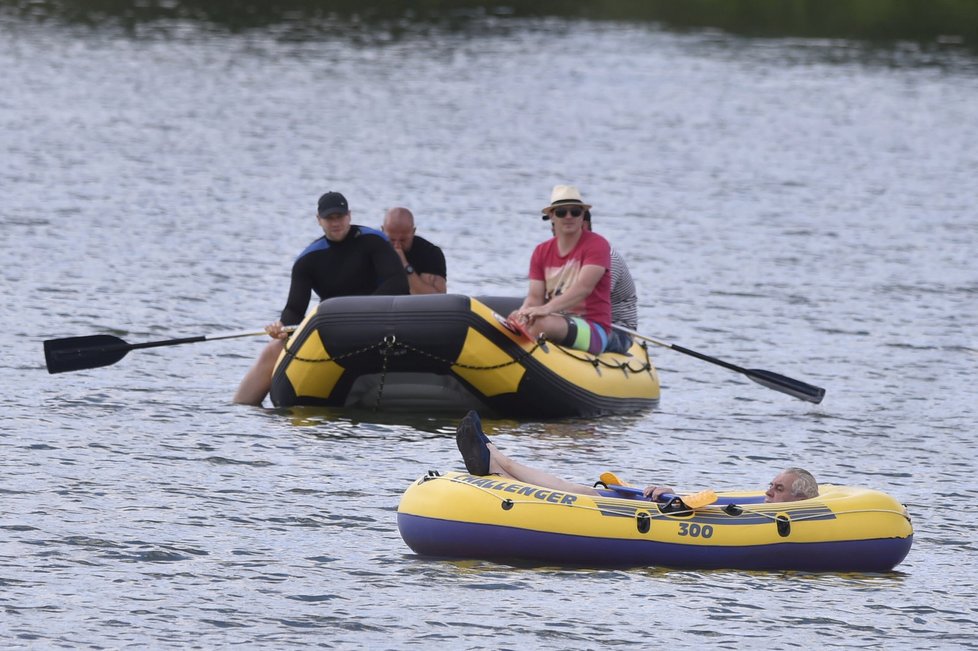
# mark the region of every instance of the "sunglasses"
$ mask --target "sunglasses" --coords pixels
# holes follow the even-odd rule
[[[576,218],[581,217],[585,211],[581,208],[559,208],[552,211],[552,214],[558,218],[562,218],[566,217],[569,213],[571,217]]]

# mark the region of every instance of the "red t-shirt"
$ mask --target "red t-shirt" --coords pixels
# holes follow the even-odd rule
[[[601,267],[606,271],[589,296],[569,310],[601,326],[610,332],[611,316],[610,289],[611,279],[610,270],[610,245],[603,237],[596,233],[585,230],[575,247],[565,257],[559,254],[557,239],[553,238],[538,245],[531,256],[529,275],[529,279],[545,281],[545,299],[548,303],[553,297],[561,294],[575,282],[583,266],[594,265]]]

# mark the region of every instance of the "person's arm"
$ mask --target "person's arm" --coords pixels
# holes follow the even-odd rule
[[[305,269],[304,258],[299,258],[292,267],[291,282],[287,302],[281,314],[280,320],[283,325],[298,325],[304,317],[309,304],[312,290],[312,279]]]
[[[539,317],[547,314],[565,311],[577,306],[588,297],[606,272],[606,268],[596,265],[584,265],[573,284],[563,293],[553,297],[546,305],[541,305],[530,313],[534,317]]]
[[[407,275],[411,294],[425,294],[446,293],[447,285],[445,278],[431,273],[419,273],[415,272]]]
[[[544,305],[545,299],[545,282],[541,280],[530,279],[528,293],[520,307],[513,311],[508,317],[515,319],[531,308]]]
[[[447,277],[445,256],[440,248],[419,237],[415,237],[410,259],[402,249],[395,245],[394,247],[401,259],[406,272],[410,264],[412,271],[407,273],[411,294],[425,294],[446,293],[447,287]]]
[[[378,285],[372,294],[379,295],[401,295],[410,293],[410,286],[408,282],[406,273],[401,263],[400,258],[387,240],[379,236],[369,236],[371,240],[371,258],[378,281]]]

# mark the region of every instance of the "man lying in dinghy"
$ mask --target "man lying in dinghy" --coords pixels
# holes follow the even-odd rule
[[[544,471],[528,467],[510,458],[498,449],[483,432],[478,414],[471,410],[460,422],[457,429],[456,440],[468,472],[473,475],[499,475],[523,482],[565,492],[592,495],[600,494],[595,488],[565,480]],[[792,467],[784,470],[772,480],[765,494],[765,503],[789,502],[818,497],[818,485],[813,475],[805,469]],[[669,486],[649,485],[643,489],[644,496],[656,500],[664,494],[675,494],[675,490]]]

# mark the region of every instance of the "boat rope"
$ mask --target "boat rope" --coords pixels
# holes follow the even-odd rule
[[[648,348],[646,343],[643,342],[639,344],[645,353],[646,360],[639,368],[633,368],[630,361],[624,362],[612,363],[593,355],[583,353],[577,354],[582,351],[577,351],[559,346],[557,346],[558,350],[571,357],[579,361],[587,362],[596,368],[600,366],[615,369],[619,369],[626,373],[630,372],[635,373],[646,372],[651,370],[652,366],[648,354]]]
[[[489,365],[468,364],[442,357],[406,342],[398,340],[392,336],[386,336],[378,342],[344,354],[319,358],[310,358],[299,356],[288,343],[285,347],[285,353],[291,360],[308,363],[336,362],[370,352],[379,349],[383,349],[384,369],[390,355],[397,349],[403,349],[443,364],[469,370],[495,370],[519,363],[532,356],[541,345],[539,341],[534,343],[533,347],[520,353],[501,363]],[[589,363],[597,369],[601,367],[621,370],[626,374],[648,372],[653,368],[648,357],[646,344],[642,343],[642,348],[646,351],[645,362],[636,367],[632,366],[632,361],[610,362],[599,357],[576,351],[555,345],[559,351],[579,361]]]
[[[895,515],[909,519],[906,513],[892,509],[863,508],[865,509],[851,509],[836,511],[832,511],[832,516],[851,515],[865,513],[883,513]],[[766,512],[752,509],[748,510],[744,509],[744,513],[748,513],[762,517],[766,517],[772,520],[777,520],[780,514]],[[794,516],[790,518],[791,522],[800,522],[808,520],[823,519],[825,515],[817,514],[810,515]],[[718,510],[723,511],[723,507],[711,507],[711,510]]]
[[[369,345],[364,347],[344,354],[314,359],[302,357],[295,353],[288,344],[284,347],[286,356],[293,360],[308,363],[314,363],[335,362],[356,356],[379,348],[384,345],[383,339],[381,342]]]
[[[396,336],[390,335],[384,337],[383,343],[384,349],[383,353],[381,377],[379,382],[374,410],[379,410],[387,373],[388,362],[391,352],[396,347]]]

